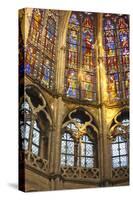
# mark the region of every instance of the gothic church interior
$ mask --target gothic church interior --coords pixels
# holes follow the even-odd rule
[[[19,122],[19,189],[25,191],[43,191],[86,188],[114,186],[123,186],[129,184],[129,15],[121,14],[99,13],[88,12],[36,9],[27,8],[19,11],[19,89],[20,97],[19,101],[20,105]]]

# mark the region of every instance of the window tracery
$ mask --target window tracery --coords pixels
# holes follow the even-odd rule
[[[32,154],[36,156],[40,156],[46,159],[48,159],[48,144],[49,136],[48,132],[50,127],[51,120],[49,115],[48,113],[48,109],[45,101],[41,94],[37,90],[37,89],[31,86],[27,86],[25,90],[25,97],[26,98],[22,99],[22,102],[20,106],[20,150],[31,152]],[[44,148],[41,144],[45,144]],[[42,146],[43,150],[41,152],[41,148]],[[43,123],[45,120],[45,124]]]
[[[97,166],[97,155],[96,150],[97,136],[96,136],[98,131],[96,127],[94,126],[92,117],[86,112],[81,110],[80,111],[76,110],[78,111],[73,111],[69,113],[67,121],[63,123],[63,130],[61,148],[61,165],[64,166],[77,166],[85,168],[92,168]]]
[[[112,167],[114,168],[123,167],[127,167],[128,165],[128,147],[129,127],[129,116],[128,111],[122,111],[116,116],[114,120],[113,125],[111,128],[111,133],[110,137],[112,140]]]

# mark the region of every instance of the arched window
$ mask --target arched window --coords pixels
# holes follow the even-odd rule
[[[42,35],[44,23],[44,16],[45,10],[37,9],[33,9],[31,18],[29,31],[28,38],[26,45],[26,48],[25,73],[35,79],[41,80],[42,78],[42,67],[43,57],[42,40]]]
[[[114,121],[115,121],[111,129],[112,143],[112,166],[113,168],[124,167],[128,167],[128,156],[129,146],[128,142],[129,128],[129,119],[128,112],[126,111],[122,111],[116,118]]]
[[[116,102],[122,99],[127,99],[129,96],[129,23],[128,16],[126,15],[121,15],[123,16],[111,14],[104,14],[103,21],[103,27],[104,33],[103,38],[105,54],[105,64],[107,73],[108,87],[109,101],[112,102]]]
[[[77,166],[85,168],[90,168],[97,167],[97,144],[96,133],[95,131],[97,130],[93,122],[92,118],[88,115],[83,112],[85,111],[80,111],[74,112],[74,111],[69,115],[70,120],[66,121],[63,126],[63,132],[61,146],[61,165],[64,166]],[[91,122],[93,123],[91,125],[90,121]]]
[[[33,155],[38,156],[46,160],[48,160],[49,154],[49,140],[50,134],[49,136],[50,129],[52,122],[49,114],[50,112],[48,105],[41,93],[37,88],[31,85],[28,85],[25,89],[25,96],[20,106],[20,141],[20,152],[23,151],[27,151],[32,153]]]
[[[39,155],[40,137],[40,129],[37,124],[37,122],[33,117],[31,109],[28,102],[26,101],[21,105],[20,114],[20,134],[21,134],[20,138],[21,144],[21,148],[22,150],[26,150],[31,151],[34,155],[38,156]],[[22,120],[23,118],[24,116],[24,121]]]
[[[26,47],[26,55],[25,72],[26,74],[34,79],[35,79],[42,85],[46,88],[53,90],[55,86],[55,78],[56,58],[55,59],[56,51],[57,35],[58,17],[58,11],[48,10],[50,11],[45,12],[45,10],[37,9],[33,9],[32,14],[29,33],[27,42]],[[46,17],[46,21],[45,23],[45,19]]]
[[[94,46],[95,42],[96,26],[95,27],[96,22],[96,18],[95,14],[89,13],[76,12],[72,12],[71,16],[69,20],[67,35],[67,45],[66,58],[65,79],[65,95],[68,97],[83,100],[96,101],[96,52]]]
[[[57,36],[58,18],[58,11],[55,11],[49,10],[48,14],[47,21],[45,29],[44,43],[44,47],[45,57],[43,65],[43,77],[42,81],[45,86],[45,87],[53,89],[55,85],[55,76],[56,60],[56,56],[55,58],[56,52]]]

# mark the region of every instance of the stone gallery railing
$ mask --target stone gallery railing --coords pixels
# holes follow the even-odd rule
[[[112,169],[112,177],[113,179],[124,178],[128,178],[129,176],[129,168],[125,167],[120,167],[122,168],[116,168]]]
[[[61,174],[63,178],[78,179],[82,179],[86,180],[89,179],[99,179],[99,169],[97,168],[86,168],[74,167],[64,166],[66,167],[61,167]]]
[[[30,166],[34,167],[40,171],[43,172],[47,173],[48,171],[48,161],[38,156],[36,156],[30,152],[28,151],[23,152],[19,153],[21,154],[20,156],[20,160],[24,162],[24,163],[29,165]]]

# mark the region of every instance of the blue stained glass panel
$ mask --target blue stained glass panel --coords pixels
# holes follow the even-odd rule
[[[30,75],[31,71],[31,69],[30,64],[26,64],[25,69],[26,74]]]

